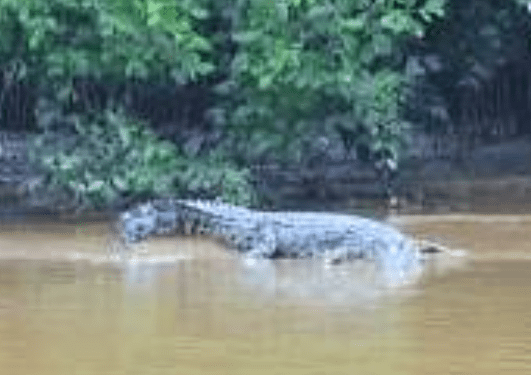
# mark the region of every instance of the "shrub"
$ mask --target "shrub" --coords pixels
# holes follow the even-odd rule
[[[248,205],[254,201],[252,189],[248,179],[248,171],[235,169],[220,153],[212,152],[208,157],[192,159],[188,158],[171,142],[159,140],[152,132],[141,123],[132,121],[126,118],[122,111],[107,110],[103,115],[93,115],[73,116],[74,126],[77,134],[71,137],[60,136],[48,131],[33,136],[33,147],[30,153],[30,160],[46,177],[31,193],[35,201],[41,200],[42,205],[63,210],[75,209],[76,214],[88,209],[103,209],[149,197],[174,195],[202,197],[219,197],[232,203]]]

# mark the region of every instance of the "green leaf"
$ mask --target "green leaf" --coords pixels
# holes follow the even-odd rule
[[[195,18],[199,20],[204,20],[208,18],[209,16],[209,14],[207,10],[200,8],[194,8],[190,10],[190,14]]]
[[[77,181],[69,181],[68,184],[68,186],[77,192],[84,192],[86,191],[86,187],[85,185],[80,183]]]
[[[420,8],[419,13],[424,21],[428,22],[432,22],[432,14],[425,9],[421,9]]]
[[[132,142],[132,137],[129,129],[125,127],[121,126],[122,127],[118,127],[119,136],[121,141],[123,145],[123,147],[127,148]]]
[[[241,52],[241,53],[236,54],[232,61],[232,69],[237,72],[243,72],[247,71],[250,67],[250,59],[249,55],[245,52]]]
[[[119,190],[121,191],[125,191],[128,189],[129,185],[125,179],[118,176],[113,176],[111,180],[113,185]]]
[[[275,3],[276,8],[279,19],[282,22],[287,22],[288,20],[288,4],[285,3],[285,1],[277,0]]]
[[[105,184],[106,183],[102,180],[96,180],[89,183],[86,189],[88,192],[92,192],[100,190]]]
[[[44,34],[43,30],[39,29],[36,29],[32,34],[28,42],[28,46],[30,50],[36,50],[44,39]]]
[[[216,70],[216,66],[208,62],[201,62],[196,65],[196,71],[202,75],[206,75],[215,71]]]
[[[150,143],[146,145],[143,151],[144,156],[144,160],[149,161],[157,154],[157,149],[156,145]]]
[[[380,34],[377,34],[373,35],[372,41],[373,51],[376,55],[385,56],[390,55],[392,52],[392,42],[390,37],[384,34],[378,33]]]
[[[189,50],[193,50],[207,52],[211,50],[211,46],[208,41],[208,40],[199,36],[192,36],[188,41],[186,44],[187,49]]]
[[[146,3],[146,7],[147,13],[151,15],[151,14],[158,13],[160,12],[162,8],[163,8],[168,4],[164,4],[163,2],[155,0],[147,0]]]
[[[153,26],[161,22],[161,17],[159,13],[150,13],[148,17],[147,22],[148,26]]]
[[[328,16],[329,15],[334,11],[334,7],[330,5],[322,5],[324,6],[318,5],[320,6],[312,6],[308,12],[306,16],[310,19],[314,19]]]
[[[428,0],[425,4],[423,8],[423,10],[429,14],[433,14],[443,18],[444,14],[444,8],[446,1],[447,0]]]
[[[261,30],[247,30],[249,31],[245,31],[232,33],[232,39],[237,42],[242,43],[250,44],[260,40],[263,38],[263,34]]]
[[[340,23],[341,27],[347,30],[356,32],[364,30],[366,28],[366,24],[365,20],[361,17],[358,17],[354,18],[350,18],[341,20]]]
[[[410,16],[405,11],[401,10],[393,10],[381,18],[380,22],[382,27],[390,30],[396,33],[401,33],[409,31],[412,29],[412,20]]]

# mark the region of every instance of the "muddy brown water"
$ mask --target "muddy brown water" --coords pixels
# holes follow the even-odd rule
[[[383,290],[377,286],[377,272],[371,265],[347,264],[328,269],[316,262],[292,260],[247,264],[220,244],[206,238],[160,238],[145,244],[146,255],[124,263],[109,262],[104,256],[108,227],[105,223],[70,224],[41,221],[31,223],[1,224],[0,229],[0,374],[351,374],[525,374],[531,372],[529,350],[531,313],[527,311],[531,304],[531,218],[524,216],[475,216],[418,216],[393,219],[403,229],[420,237],[435,238],[450,247],[469,249],[467,260],[448,266],[437,263],[443,258],[433,258],[419,282],[396,291]]]

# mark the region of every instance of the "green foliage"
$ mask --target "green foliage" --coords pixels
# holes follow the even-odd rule
[[[184,195],[199,195],[203,193],[212,196],[219,196],[229,202],[248,205],[254,202],[247,171],[237,170],[229,163],[224,161],[221,155],[212,155],[206,159],[191,160],[182,155],[174,144],[159,140],[141,124],[127,120],[123,113],[108,110],[104,115],[77,117],[75,125],[77,133],[74,142],[51,142],[49,133],[34,136],[34,147],[30,154],[30,159],[47,176],[46,187],[52,191],[67,191],[72,198],[74,206],[84,209],[99,209],[111,206],[115,202],[126,197],[133,199],[147,196]]]
[[[131,0],[30,0],[26,1],[0,0],[0,29],[2,36],[0,43],[0,68],[14,80],[26,80],[43,93],[53,92],[52,99],[67,104],[75,95],[73,81],[75,77],[111,78],[116,81],[134,77],[162,80],[170,78],[181,84],[208,74],[215,69],[211,61],[211,42],[197,31],[200,22],[207,22],[209,15],[201,1]],[[220,157],[191,160],[180,154],[174,145],[160,141],[142,125],[128,121],[123,114],[108,111],[98,115],[81,114],[75,118],[77,138],[75,143],[52,142],[47,130],[41,135],[36,136],[32,159],[47,174],[46,187],[37,187],[50,192],[63,191],[74,206],[84,208],[101,208],[124,196],[161,195],[168,194],[197,195],[206,192],[211,195],[218,195],[232,203],[250,204],[253,200],[247,171],[234,169],[230,163],[221,161]]]
[[[220,197],[226,202],[243,206],[253,206],[259,203],[258,196],[251,184],[252,177],[249,169],[240,167],[233,162],[227,160],[226,154],[220,149],[213,149],[206,157],[188,160],[188,167],[183,173],[178,176],[178,185],[187,187],[184,190],[184,195],[190,195],[195,197],[208,198],[212,199],[216,197]]]
[[[444,14],[445,0],[430,0],[422,3],[414,1],[306,1],[300,0],[268,1],[257,0],[248,2],[226,1],[233,27],[232,36],[238,47],[231,64],[227,85],[239,88],[228,92],[232,103],[225,108],[233,131],[243,134],[243,138],[250,140],[250,134],[261,134],[261,139],[249,147],[253,149],[269,148],[285,158],[287,149],[293,157],[298,154],[292,146],[319,123],[323,133],[334,128],[325,124],[339,115],[349,118],[347,126],[354,128],[356,123],[361,122],[373,132],[373,147],[375,152],[383,148],[390,150],[394,159],[398,155],[397,136],[403,131],[405,123],[400,118],[400,106],[405,78],[403,71],[402,54],[399,48],[404,37],[410,35],[422,35],[427,23]]]
[[[0,31],[2,35],[0,46],[0,67],[17,61],[23,64],[27,77],[38,87],[54,86],[56,90],[70,90],[73,77],[77,76],[156,77],[161,78],[170,76],[181,83],[212,72],[214,67],[208,58],[211,47],[209,41],[197,32],[194,25],[209,15],[199,2],[156,0],[101,0],[97,1],[75,0],[0,0]]]
[[[152,81],[172,79],[179,84],[204,78],[215,83],[220,99],[215,106],[219,126],[225,126],[230,136],[224,150],[238,156],[234,165],[223,160],[220,149],[203,159],[190,160],[169,144],[162,144],[141,126],[132,124],[112,111],[96,118],[80,117],[77,129],[83,141],[65,150],[41,144],[44,164],[53,183],[68,187],[82,202],[107,202],[118,195],[173,192],[180,194],[214,194],[250,202],[254,199],[248,185],[249,173],[244,167],[271,155],[281,162],[304,161],[307,145],[316,135],[334,133],[339,126],[354,132],[360,124],[367,132],[355,142],[370,146],[373,153],[397,159],[401,151],[403,134],[408,125],[401,116],[405,88],[411,78],[404,75],[405,59],[404,42],[413,35],[437,44],[452,63],[440,85],[454,85],[454,71],[469,69],[473,64],[496,61],[500,56],[528,51],[528,39],[518,36],[519,25],[529,18],[522,7],[527,1],[502,2],[484,1],[448,2],[444,0],[356,0],[197,0],[0,0],[0,68],[11,80],[28,80],[38,88],[51,88],[58,99],[68,100],[74,95],[72,81],[77,76],[124,81],[129,77],[142,77]],[[440,33],[444,25],[449,31]]]

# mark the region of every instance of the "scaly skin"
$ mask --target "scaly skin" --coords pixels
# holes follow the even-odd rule
[[[371,219],[348,215],[317,212],[260,212],[215,201],[201,201],[169,199],[158,199],[121,214],[117,224],[126,249],[131,244],[148,238],[153,235],[175,232],[197,232],[199,228],[210,235],[219,237],[245,255],[255,258],[290,257],[316,257],[325,258],[331,263],[339,263],[346,260],[362,258],[378,261],[385,271],[396,274],[399,279],[419,268],[421,264],[418,248],[413,241],[392,227]]]

